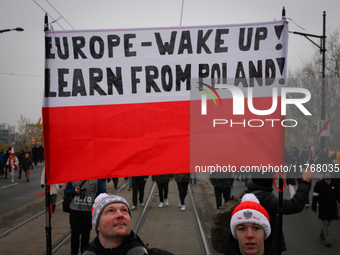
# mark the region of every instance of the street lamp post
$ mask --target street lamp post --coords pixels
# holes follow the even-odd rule
[[[12,29],[8,29],[0,30],[0,33],[8,32],[13,31],[20,31],[18,32],[24,31],[24,29],[20,27],[19,27]]]
[[[292,32],[290,33],[301,35],[303,36],[319,48],[321,53],[322,53],[322,94],[321,117],[321,121],[325,120],[326,116],[325,95],[325,63],[326,43],[326,13],[324,10],[323,15],[323,35],[316,35],[303,33],[297,32]],[[324,149],[325,147],[325,136],[321,136],[320,139],[320,149]],[[312,40],[308,37],[320,38],[320,45],[317,44]]]

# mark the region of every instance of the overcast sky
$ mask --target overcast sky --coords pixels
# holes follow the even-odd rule
[[[286,16],[305,29],[304,31],[292,22],[289,23],[289,30],[302,32],[311,34],[322,35],[323,10],[327,15],[326,27],[328,32],[340,28],[339,12],[340,8],[340,1],[336,0],[317,1],[313,0],[288,0],[284,1],[262,0],[251,1],[239,0],[144,0],[102,0],[96,1],[87,0],[0,0],[0,30],[20,27],[24,28],[24,32],[13,31],[0,34],[0,123],[5,123],[17,126],[21,115],[36,123],[41,116],[41,110],[44,81],[44,38],[43,25],[45,11],[50,15],[49,22],[62,16],[64,17],[52,26],[56,30],[105,29],[151,27],[167,27],[247,23],[271,21],[281,19],[282,6],[286,7]],[[295,70],[301,66],[303,62],[312,59],[318,48],[301,36],[290,34],[289,38],[288,59],[288,70]]]

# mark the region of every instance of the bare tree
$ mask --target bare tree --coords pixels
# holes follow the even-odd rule
[[[320,147],[320,138],[318,135],[318,122],[321,118],[322,90],[322,54],[316,53],[312,60],[303,64],[301,68],[289,75],[287,86],[292,87],[300,87],[305,88],[311,92],[311,99],[304,105],[312,114],[312,116],[306,116],[295,106],[288,106],[286,119],[294,119],[299,123],[295,128],[286,128],[286,147],[296,146],[300,148],[304,146],[313,146]],[[340,111],[339,102],[340,90],[339,86],[340,62],[340,29],[331,32],[327,38],[326,53],[326,64],[325,93],[326,119],[330,121],[329,125],[330,129],[330,136],[326,137],[326,147],[334,150],[340,147]],[[298,95],[291,95],[291,97],[298,97]]]
[[[18,123],[18,131],[19,131],[16,135],[16,146],[20,149],[24,149],[25,151],[30,150],[35,144],[39,145],[37,144],[43,143],[43,132],[41,118],[40,118],[38,122],[34,124],[35,123],[32,124],[30,119],[25,117],[22,114]]]

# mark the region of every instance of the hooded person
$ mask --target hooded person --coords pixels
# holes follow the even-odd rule
[[[259,201],[254,194],[250,193],[244,195],[240,204],[236,206],[232,213],[230,224],[231,236],[230,234],[231,246],[226,249],[226,254],[239,255],[237,254],[247,255],[254,254],[258,255],[269,254],[275,254],[275,250],[270,239],[271,235],[270,217],[264,207],[260,205]]]

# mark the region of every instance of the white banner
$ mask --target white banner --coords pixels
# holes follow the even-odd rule
[[[152,102],[181,101],[190,99],[189,92],[192,86],[197,88],[197,84],[190,84],[190,78],[222,78],[235,79],[235,85],[243,88],[252,87],[280,86],[285,84],[288,28],[286,20],[262,23],[214,26],[112,30],[64,31],[52,31],[46,32],[46,85],[43,103],[44,107],[122,104]],[[271,96],[271,90],[264,90],[267,96]]]

